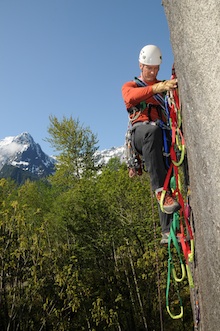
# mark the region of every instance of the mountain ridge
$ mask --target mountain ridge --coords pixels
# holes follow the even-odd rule
[[[40,145],[34,141],[33,137],[28,133],[28,132],[24,132],[16,136],[9,136],[4,138],[0,140],[0,178],[6,178],[10,177],[22,183],[24,178],[29,178],[35,180],[38,178],[43,178],[53,174],[55,171],[55,167],[56,161],[55,157],[49,156],[43,152]],[[118,157],[122,163],[124,160],[124,145],[119,147],[113,147],[109,149],[99,150],[95,151],[94,157],[96,165],[103,165],[107,164],[110,159],[114,157]]]
[[[10,136],[6,137],[0,141],[0,172],[6,166],[12,166],[20,169],[31,173],[40,178],[45,177],[53,173],[54,173],[56,160],[43,152],[39,144],[35,143],[34,139],[32,137],[28,132],[24,132],[19,135],[15,136]]]

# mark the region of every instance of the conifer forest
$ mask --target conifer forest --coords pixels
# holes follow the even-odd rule
[[[165,295],[167,282],[167,247],[160,245],[161,235],[157,204],[151,191],[147,172],[139,177],[129,178],[126,164],[121,164],[117,158],[112,158],[106,166],[95,166],[94,154],[97,149],[97,138],[90,129],[82,126],[78,120],[64,118],[60,121],[51,115],[48,141],[57,152],[57,163],[55,175],[43,180],[33,181],[28,180],[20,186],[10,179],[0,179],[0,331],[105,331],[181,331],[193,329],[192,315],[188,285],[187,281],[182,283],[179,288],[184,308],[183,318],[179,320],[172,320],[167,312]],[[169,305],[178,311],[179,307],[175,288],[170,288]]]

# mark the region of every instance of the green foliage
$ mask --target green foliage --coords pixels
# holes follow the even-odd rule
[[[60,122],[55,116],[50,116],[50,125],[48,131],[51,137],[46,139],[59,154],[57,157],[58,164],[57,169],[55,176],[55,180],[59,182],[61,178],[64,180],[72,182],[75,178],[79,178],[83,175],[87,175],[92,173],[95,169],[94,160],[94,154],[98,147],[96,147],[97,141],[96,135],[94,135],[88,127],[84,127],[80,125],[79,120],[75,120],[71,117],[68,119],[64,116]]]
[[[0,329],[4,331],[47,330],[76,331],[87,330],[91,331],[118,330],[135,331],[150,330],[160,331],[160,313],[158,297],[159,290],[165,330],[192,330],[192,316],[188,290],[186,282],[181,285],[180,291],[184,304],[184,320],[172,321],[166,312],[165,296],[167,269],[167,249],[159,246],[160,230],[156,203],[150,191],[148,174],[130,179],[126,167],[114,159],[99,174],[87,171],[85,176],[68,175],[64,178],[51,178],[50,184],[41,181],[27,182],[19,188],[12,181],[0,179],[0,277],[0,298],[1,302],[0,317]],[[65,119],[61,124],[54,118],[55,142],[64,152],[58,172],[61,177],[66,172],[60,169],[68,169],[74,160],[73,147],[66,135],[59,137],[59,130],[64,129],[74,136],[75,122]],[[170,305],[176,305],[175,291],[171,287],[170,296]],[[79,155],[76,151],[75,158]]]

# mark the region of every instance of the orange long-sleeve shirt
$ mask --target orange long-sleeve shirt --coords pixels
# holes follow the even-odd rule
[[[134,82],[136,81],[130,81],[126,83],[122,86],[122,96],[124,100],[126,108],[127,109],[128,109],[137,105],[141,102],[144,101],[148,104],[158,106],[159,104],[153,97],[152,85],[159,82],[159,80],[156,80],[152,82],[147,82],[148,86],[144,87],[140,87]],[[133,123],[133,124],[140,121],[147,121],[151,120],[154,121],[160,118],[158,114],[157,108],[152,106],[151,108],[150,117],[151,117],[149,120],[148,113],[148,109],[146,108],[142,111],[138,118],[131,122]],[[134,115],[130,115],[131,120],[133,116]]]

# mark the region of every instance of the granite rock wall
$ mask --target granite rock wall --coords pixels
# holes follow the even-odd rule
[[[169,26],[171,43],[173,52],[182,106],[183,126],[186,143],[189,169],[191,198],[191,204],[194,216],[195,230],[196,274],[196,283],[199,293],[199,302],[201,318],[199,331],[207,331],[220,330],[220,209],[220,4],[219,0],[183,0],[179,1],[171,0],[163,0],[162,3]]]

